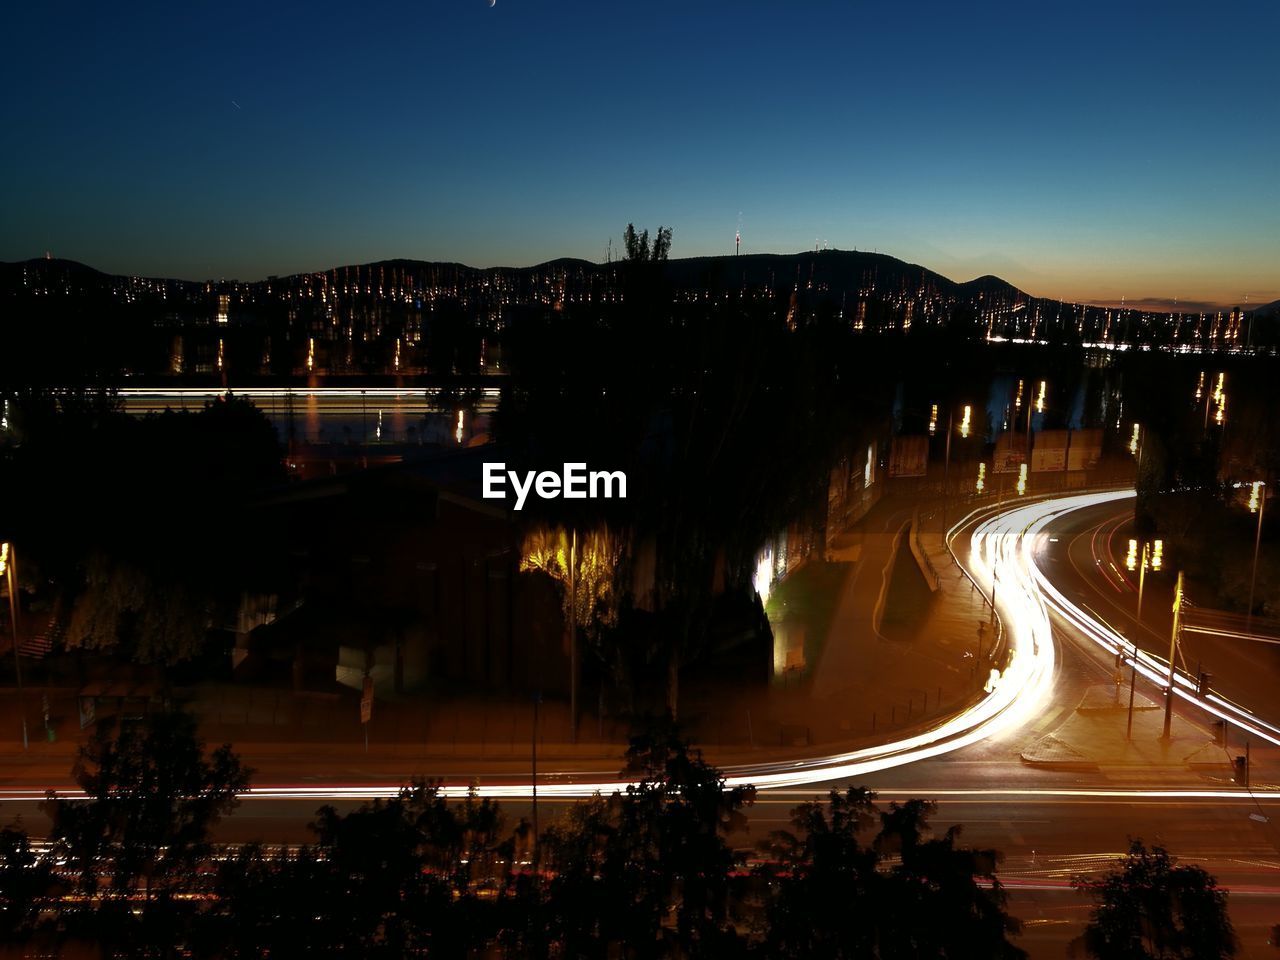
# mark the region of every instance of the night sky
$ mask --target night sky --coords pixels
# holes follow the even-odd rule
[[[1221,303],[1280,299],[1280,78],[1275,54],[1280,8],[1275,2],[1123,4],[658,3],[422,0],[416,3],[10,4],[2,62],[4,165],[0,260],[54,253],[113,272],[246,279],[395,256],[521,266],[565,255],[600,260],[626,224],[674,226],[673,256],[730,253],[740,224],[745,252],[787,252],[824,246],[880,250],[962,279],[993,272],[1038,295],[1105,301],[1164,297]]]

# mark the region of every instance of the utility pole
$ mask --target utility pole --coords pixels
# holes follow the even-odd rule
[[[569,619],[570,641],[571,697],[570,710],[571,742],[576,743],[578,731],[577,719],[578,677],[578,650],[576,616],[576,525],[571,533],[570,564],[570,602]]]
[[[1145,578],[1145,572],[1147,564],[1149,544],[1144,541],[1141,553],[1139,571],[1139,582],[1136,618],[1140,627],[1143,602]]]
[[[1136,665],[1138,657],[1138,649],[1135,641],[1133,644],[1133,651],[1131,663],[1131,671],[1126,739],[1131,741],[1132,737],[1132,731],[1136,676]]]
[[[20,662],[18,609],[16,591],[16,549],[11,543],[4,543],[0,549],[0,573],[4,573],[7,577],[16,681],[21,718],[23,750],[29,750],[29,739]]]
[[[1172,707],[1174,696],[1174,678],[1176,649],[1181,625],[1181,610],[1183,595],[1184,574],[1180,571],[1177,578],[1173,607],[1173,617],[1168,666],[1168,673],[1165,712],[1162,739],[1168,741],[1171,735]]]
[[[1030,396],[1030,390],[1024,401],[1027,408],[1026,437],[1026,463],[1028,476],[1031,470],[1032,450],[1032,415],[1035,403]]]
[[[533,835],[532,854],[533,866],[535,875],[539,867],[539,828],[537,782],[537,756],[539,707],[541,700],[541,692],[534,693],[531,775],[532,797],[532,825]]]
[[[994,624],[996,617],[996,595],[998,583],[998,558],[993,563],[992,574],[993,572],[991,602],[991,622]]]
[[[1258,519],[1253,557],[1249,601],[1247,612],[1246,632],[1251,632],[1251,625],[1256,583],[1256,578],[1266,496],[1266,484],[1262,483],[1259,488],[1258,503]]]
[[[944,467],[944,477],[942,497],[942,533],[945,545],[947,533],[947,500],[949,473],[949,464],[954,405],[949,402],[948,408],[947,434],[945,444]]]

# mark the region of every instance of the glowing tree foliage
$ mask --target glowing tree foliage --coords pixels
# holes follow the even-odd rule
[[[526,535],[522,550],[521,572],[538,571],[548,575],[563,587],[562,607],[566,623],[585,629],[600,626],[613,626],[617,621],[619,593],[615,583],[615,577],[622,549],[617,538],[604,526],[585,532],[570,531],[558,526],[553,528],[540,528]]]

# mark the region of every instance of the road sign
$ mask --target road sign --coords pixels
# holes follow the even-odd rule
[[[366,676],[363,681],[362,694],[360,705],[361,724],[366,724],[370,722],[371,718],[373,699],[373,682],[371,677]]]

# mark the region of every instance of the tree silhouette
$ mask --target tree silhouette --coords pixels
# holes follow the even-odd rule
[[[389,800],[377,800],[345,815],[326,805],[312,825],[317,841],[294,851],[272,853],[257,845],[247,847],[218,870],[216,904],[206,940],[231,957],[331,955],[336,951],[362,957],[399,957],[407,955],[460,956],[500,940],[509,925],[513,839],[504,833],[504,820],[496,803],[473,796],[451,805],[436,783],[414,781]]]
[[[670,249],[672,237],[672,228],[660,226],[655,237],[652,252],[652,261],[663,261],[667,260]]]
[[[1237,943],[1227,911],[1227,892],[1218,888],[1215,878],[1196,865],[1176,865],[1165,848],[1155,844],[1149,848],[1139,839],[1133,839],[1126,859],[1100,879],[1083,876],[1073,879],[1074,888],[1091,896],[1095,904],[1084,933],[1074,944],[1096,960],[1214,960],[1235,955]]]
[[[667,260],[670,251],[672,236],[672,228],[659,226],[651,248],[648,229],[637,235],[633,224],[629,223],[624,231],[623,237],[626,260],[634,262],[658,262]]]
[[[680,956],[728,957],[746,949],[731,920],[732,872],[741,859],[729,846],[724,835],[742,826],[742,808],[751,801],[754,792],[744,787],[726,788],[722,775],[683,740],[672,723],[659,722],[632,739],[624,775],[640,781],[607,798],[598,796],[575,807],[563,823],[548,831],[544,841],[549,867],[555,871],[548,890],[549,932],[564,956],[605,958],[624,948],[636,958]]]
[[[27,834],[15,825],[0,829],[0,942],[17,943],[32,932],[37,916],[41,897],[48,893],[53,880],[49,866],[32,848]]]
[[[191,717],[179,712],[152,713],[143,723],[104,724],[95,738],[81,749],[73,773],[87,799],[66,799],[51,790],[43,807],[50,819],[54,861],[65,861],[65,870],[81,893],[97,898],[95,909],[70,912],[68,931],[137,955],[145,955],[160,944],[169,949],[184,941],[196,909],[188,895],[198,891],[205,880],[200,871],[211,855],[210,830],[239,803],[236,795],[248,789],[250,772],[226,744],[206,756]]]
[[[957,847],[958,827],[937,838],[929,838],[927,818],[934,806],[926,800],[911,800],[881,812],[869,791],[852,788],[842,794],[833,790],[825,803],[814,801],[795,808],[792,817],[794,831],[774,832],[765,846],[773,858],[756,872],[764,881],[766,922],[763,945],[766,956],[792,958],[918,958],[951,957],[1014,958],[1026,956],[1007,939],[1020,925],[1004,911],[1005,896],[995,876],[996,852]]]

